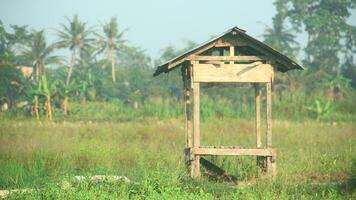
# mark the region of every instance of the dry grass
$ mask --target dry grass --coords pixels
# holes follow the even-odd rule
[[[83,122],[39,123],[35,121],[8,121],[0,122],[0,188],[5,189],[45,185],[49,181],[60,180],[64,177],[75,175],[96,174],[107,174],[124,175],[135,181],[141,182],[152,173],[158,173],[157,177],[169,176],[169,180],[181,185],[181,178],[184,174],[183,154],[184,138],[183,121],[174,119],[161,121],[147,119],[139,122],[125,122],[121,123],[103,122],[99,123]],[[278,170],[277,183],[297,184],[304,182],[311,182],[348,181],[355,176],[356,148],[356,125],[351,123],[339,124],[320,123],[316,122],[298,123],[283,121],[275,121],[273,128],[274,134],[274,146],[278,148]],[[251,146],[255,145],[253,121],[228,119],[214,119],[202,122],[202,145],[228,145]],[[213,157],[209,158],[233,174],[237,174],[241,180],[255,179],[255,157]],[[202,186],[204,190],[216,197],[223,195],[219,189],[209,189],[210,186]],[[208,180],[204,180],[203,184],[210,184]]]

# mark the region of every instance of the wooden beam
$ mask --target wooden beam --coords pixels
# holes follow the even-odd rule
[[[200,144],[200,84],[194,81],[193,86],[193,148],[199,148]],[[199,178],[200,176],[200,156],[193,153],[193,159],[191,169],[191,174],[192,178]],[[197,61],[194,61],[193,69],[195,66],[196,68]]]
[[[256,147],[258,148],[262,147],[261,137],[260,128],[260,105],[261,93],[261,89],[259,83],[256,83],[254,84],[255,88],[255,122],[256,140]]]
[[[234,57],[235,55],[235,47],[234,46],[230,46],[229,53],[230,53],[230,57]],[[234,64],[234,61],[230,61],[230,64]]]
[[[208,45],[197,50],[190,55],[197,55],[215,46],[215,44],[219,41],[215,41],[217,42],[214,42]],[[188,60],[187,57],[184,57],[180,59],[168,64],[168,69],[174,68],[176,66],[182,63],[187,60]]]
[[[218,40],[218,42],[215,42],[217,43],[213,46],[216,47],[226,47],[233,46],[233,44],[228,41]]]
[[[193,147],[192,128],[192,113],[191,108],[192,110],[191,101],[191,78],[190,73],[191,67],[188,65],[187,65],[182,68],[183,84],[184,91],[183,95],[184,99],[184,103],[185,123],[185,132],[186,148],[190,148]]]
[[[271,83],[269,82],[267,83],[266,84],[266,141],[267,147],[272,147],[272,106],[271,87]]]
[[[221,155],[230,156],[244,155],[263,156],[272,156],[276,155],[275,149],[271,148],[261,149],[263,148],[217,148],[197,147],[193,147],[193,149],[191,150],[194,154],[195,155]]]
[[[262,61],[268,59],[264,56],[232,56],[234,55],[226,56],[198,56],[192,55],[187,58],[187,60],[191,60],[206,61],[252,61],[250,62],[257,61]],[[231,47],[230,50],[231,52]]]

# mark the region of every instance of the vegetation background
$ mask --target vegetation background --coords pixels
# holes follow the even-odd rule
[[[181,156],[183,144],[183,126],[182,83],[179,70],[152,79],[155,66],[197,45],[194,41],[187,41],[183,49],[170,46],[163,48],[161,56],[153,60],[142,48],[130,45],[125,38],[126,30],[118,25],[118,20],[114,17],[103,24],[92,26],[76,15],[67,17],[66,23],[58,25],[55,29],[56,42],[50,45],[46,40],[47,31],[33,29],[27,26],[11,25],[9,29],[0,21],[0,125],[0,189],[29,187],[42,188],[33,193],[13,195],[9,198],[60,198],[151,198],[204,199],[215,198],[272,199],[355,198],[356,140],[356,65],[354,56],[356,51],[356,27],[346,23],[356,5],[355,0],[323,0],[317,1],[275,0],[276,11],[271,28],[266,26],[263,36],[264,42],[302,64],[306,70],[277,73],[273,89],[273,100],[274,136],[278,153],[279,174],[276,181],[261,180],[253,185],[237,189],[208,179],[196,183],[186,179]],[[226,144],[237,145],[233,141],[249,146],[253,145],[253,130],[254,104],[252,87],[225,87],[202,88],[201,112],[203,135],[203,144]],[[65,194],[59,182],[70,181],[71,177],[80,174],[124,174],[133,180],[134,184],[110,183],[99,185],[87,182],[74,185]],[[250,180],[255,178],[254,158],[213,158],[212,160],[238,176],[240,180]],[[307,33],[307,45],[302,49],[295,36],[302,32]],[[67,49],[71,52],[68,59],[59,54],[60,49]],[[32,75],[24,76],[24,69],[32,69]],[[238,130],[239,134],[226,134]]]

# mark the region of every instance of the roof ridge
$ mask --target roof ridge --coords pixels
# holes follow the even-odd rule
[[[235,26],[231,29],[239,31],[246,33],[247,31],[238,27],[239,26]]]

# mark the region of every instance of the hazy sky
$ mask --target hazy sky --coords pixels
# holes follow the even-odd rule
[[[226,0],[222,1],[196,0],[145,0],[129,0],[125,1],[119,0],[59,0],[55,1],[51,0],[0,0],[0,19],[6,25],[12,24],[23,25],[28,25],[36,29],[46,28],[48,37],[52,42],[55,38],[53,28],[59,28],[59,23],[66,23],[64,16],[72,17],[75,13],[90,25],[96,25],[102,22],[108,21],[112,16],[117,16],[120,27],[129,29],[125,36],[132,44],[139,46],[146,50],[148,54],[156,58],[159,54],[161,49],[169,45],[181,47],[187,39],[198,42],[202,42],[208,39],[210,35],[219,34],[234,26],[238,26],[243,29],[247,30],[247,33],[260,39],[266,24],[271,26],[272,18],[275,13],[275,9],[273,5],[273,1],[263,0]],[[355,12],[349,22],[356,25]],[[304,37],[300,37],[301,43]]]

